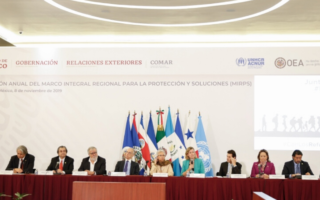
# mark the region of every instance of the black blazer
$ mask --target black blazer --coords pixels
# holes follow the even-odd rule
[[[23,173],[33,173],[34,164],[35,158],[34,156],[30,154],[26,154],[25,157],[24,162],[23,160],[24,165],[23,169]],[[12,156],[6,169],[7,170],[12,170],[19,167],[19,158],[15,155],[13,156]]]
[[[139,175],[140,170],[139,165],[139,164],[133,161],[131,161],[130,175]],[[123,172],[124,167],[125,163],[125,162],[123,159],[122,161],[118,161],[117,163],[114,171],[117,172]]]
[[[96,175],[101,175],[106,174],[106,160],[103,158],[99,156],[98,155],[97,161],[94,167],[94,172],[95,170]],[[78,170],[79,171],[81,171],[90,170],[90,166],[89,157],[87,157],[83,159],[80,167]]]
[[[226,176],[226,175],[228,171],[228,162],[224,162],[222,163],[221,164],[220,169],[218,175],[221,176]],[[241,169],[242,165],[240,163],[236,162],[236,167],[232,167],[232,174],[241,174]]]
[[[290,161],[289,161],[285,163],[282,171],[282,175],[285,175],[286,179],[287,177],[288,179],[290,174],[295,174],[294,161],[292,160]],[[311,175],[314,175],[308,163],[304,161],[301,161],[300,166],[301,175],[305,175],[308,171]]]
[[[66,174],[72,174],[72,172],[74,168],[74,159],[70,157],[66,156],[64,160],[63,170],[65,173]],[[51,161],[50,165],[48,166],[47,171],[57,170],[59,167],[59,163],[58,165],[56,164],[60,162],[59,161],[59,156],[56,157],[52,158]]]

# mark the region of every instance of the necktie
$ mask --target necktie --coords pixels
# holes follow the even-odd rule
[[[126,172],[127,172],[128,165],[128,161],[126,161],[125,166],[123,171]]]
[[[23,163],[23,159],[21,159],[21,163],[20,168],[21,169],[23,170],[23,166],[24,168]]]
[[[62,170],[63,170],[63,166],[62,159],[59,165],[59,169]]]
[[[296,168],[296,172],[297,174],[301,174],[300,168],[300,164],[298,164]]]
[[[233,165],[229,164],[229,171],[228,172],[230,176],[232,173],[232,166]]]

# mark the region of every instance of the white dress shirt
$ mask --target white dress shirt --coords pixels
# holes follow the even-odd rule
[[[97,160],[94,163],[91,162],[90,158],[89,158],[89,163],[90,163],[90,171],[94,171],[94,166],[95,166],[95,164],[96,164]],[[97,158],[98,159],[98,158]],[[96,173],[95,173],[96,174]]]
[[[18,167],[20,170],[21,164],[21,160],[19,157],[19,163]],[[22,161],[24,161],[25,157],[23,159],[22,157]]]

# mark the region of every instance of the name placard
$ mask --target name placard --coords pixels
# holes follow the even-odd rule
[[[168,173],[153,173],[153,177],[168,177]]]
[[[190,173],[190,178],[205,178],[205,174],[192,173],[191,175]]]
[[[302,180],[318,180],[318,176],[317,178],[315,175],[302,175]]]
[[[246,178],[246,174],[231,174],[231,178]]]
[[[126,173],[124,172],[111,172],[111,176],[122,176],[122,177],[126,176]]]
[[[74,171],[73,170],[72,175],[81,176],[86,176],[89,174],[85,171]]]
[[[38,171],[38,175],[53,175],[53,171]]]
[[[3,175],[12,175],[13,174],[13,170],[0,170],[0,174]]]
[[[269,179],[285,179],[285,175],[269,175]]]

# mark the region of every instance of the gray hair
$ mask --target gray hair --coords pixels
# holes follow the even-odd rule
[[[24,155],[28,154],[28,150],[27,149],[24,145],[21,145],[17,147],[17,151],[21,151]]]
[[[93,149],[95,149],[97,152],[97,148],[92,146],[90,147],[89,147],[87,151],[89,155],[89,151]]]
[[[166,157],[166,153],[163,149],[159,149],[157,152],[157,157],[159,154],[159,153],[163,152]]]

